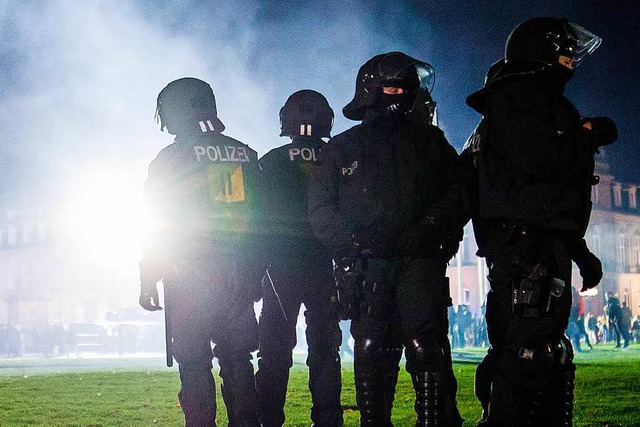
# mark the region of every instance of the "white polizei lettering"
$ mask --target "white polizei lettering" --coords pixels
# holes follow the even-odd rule
[[[307,135],[310,136],[312,135],[312,126],[310,125],[306,125],[307,129]]]
[[[228,147],[226,146],[224,146],[224,150],[223,152],[223,147],[217,147],[217,149],[219,156],[219,160],[222,161],[226,162],[229,161],[229,156]]]
[[[313,151],[309,148],[303,148],[301,151],[301,156],[303,160],[308,161],[313,160]]]
[[[210,120],[207,120],[206,122],[210,131],[214,131],[214,128]]]
[[[215,146],[208,146],[207,149],[207,154],[208,158],[212,161],[217,161],[219,157],[219,154]]]
[[[211,162],[250,162],[250,160],[246,147],[226,146],[193,146],[197,161],[201,161],[205,155]]]
[[[289,156],[291,161],[295,160],[295,157],[300,154],[300,149],[296,148],[290,148],[289,151]]]
[[[204,122],[202,121],[200,121],[199,124],[202,132],[207,132],[207,129]]]
[[[194,146],[194,150],[196,155],[197,161],[200,161],[202,156],[205,155],[206,151],[204,147],[202,146]]]
[[[305,135],[305,130],[304,125],[300,125],[300,135]]]
[[[238,161],[243,162],[249,162],[249,160],[247,152],[245,147],[238,147]]]

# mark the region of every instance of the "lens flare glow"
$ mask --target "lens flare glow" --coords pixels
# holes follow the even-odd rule
[[[61,210],[61,231],[69,250],[82,259],[100,265],[137,264],[140,254],[143,229],[142,179],[129,176],[122,170],[114,168],[107,171],[87,172],[76,177],[68,188]]]

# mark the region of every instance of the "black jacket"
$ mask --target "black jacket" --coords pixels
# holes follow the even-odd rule
[[[525,73],[520,75],[507,76],[489,83],[485,88],[469,97],[466,102],[484,116],[478,132],[481,138],[475,141],[474,153],[477,175],[474,216],[482,221],[534,226],[546,229],[567,231],[579,237],[584,234],[591,209],[590,194],[593,177],[595,147],[586,130],[582,128],[580,115],[568,99],[563,96],[561,86],[550,83],[544,73]]]
[[[141,265],[142,280],[157,282],[162,278],[168,265],[187,259],[217,255],[247,258],[254,255],[252,240],[257,236],[256,219],[260,204],[257,183],[259,171],[256,152],[243,143],[218,133],[209,133],[198,136],[177,137],[174,143],[164,148],[150,165],[145,187],[145,196],[147,208],[152,217],[149,232],[144,243]]]
[[[337,253],[348,251],[354,240],[377,256],[400,254],[422,257],[432,255],[441,248],[443,235],[456,234],[455,243],[456,247],[461,234],[462,225],[452,220],[458,215],[458,196],[455,184],[457,154],[440,129],[429,125],[418,125],[407,119],[390,120],[383,116],[370,121],[366,121],[332,138],[323,153],[322,163],[312,176],[309,194],[309,215],[313,228],[322,242]]]
[[[295,268],[303,266],[322,264],[330,266],[331,254],[315,236],[308,219],[308,184],[313,170],[317,167],[321,152],[325,145],[323,139],[308,137],[295,137],[291,143],[271,150],[260,159],[263,208],[262,222],[266,236],[265,250],[269,264],[276,264],[284,268]]]

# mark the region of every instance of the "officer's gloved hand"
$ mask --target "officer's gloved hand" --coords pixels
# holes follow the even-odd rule
[[[602,264],[598,257],[589,250],[584,239],[581,239],[574,247],[572,251],[572,258],[578,267],[581,276],[583,280],[582,292],[597,286],[603,277]]]
[[[607,117],[592,117],[594,118],[584,117],[581,122],[582,128],[588,132],[591,137],[596,148],[599,147],[611,144],[617,140],[618,136],[617,126],[611,118]]]
[[[159,297],[157,287],[157,283],[144,282],[141,283],[141,287],[139,299],[139,303],[142,308],[149,311],[155,311],[162,310],[162,308],[159,304]]]

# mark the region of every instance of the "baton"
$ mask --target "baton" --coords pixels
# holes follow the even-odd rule
[[[168,290],[169,286],[163,281],[164,287],[164,307],[165,329],[165,340],[166,362],[167,367],[173,367],[173,350],[172,333],[170,313],[169,313],[171,304],[169,302]]]
[[[276,298],[282,313],[285,320],[285,321],[289,322],[282,304],[278,293],[273,282],[269,272],[268,267],[265,271],[266,276],[268,279],[270,283],[272,289]]]

